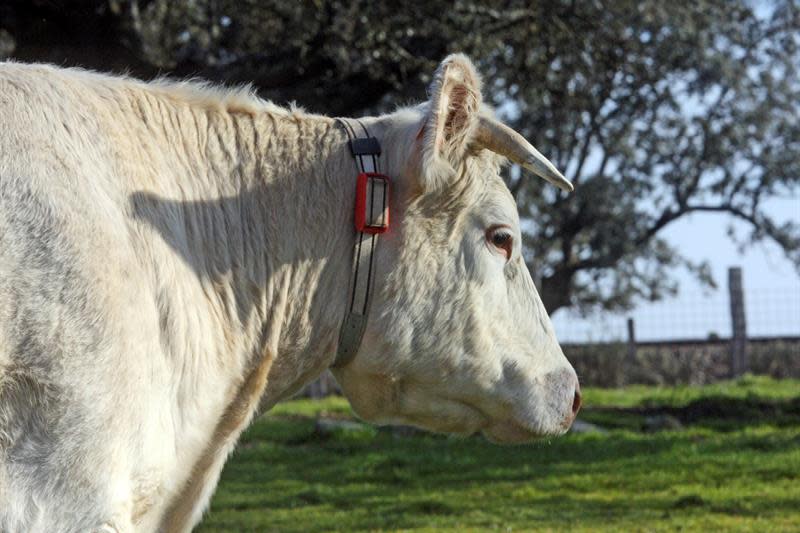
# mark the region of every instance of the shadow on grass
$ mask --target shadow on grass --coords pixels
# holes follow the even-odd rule
[[[784,399],[768,399],[752,396],[737,398],[719,395],[694,400],[683,406],[678,407],[658,405],[658,399],[644,399],[643,406],[631,407],[602,407],[586,408],[580,416],[588,421],[612,428],[639,430],[646,430],[645,417],[668,415],[675,418],[685,425],[704,427],[719,430],[734,430],[750,425],[769,424],[781,427],[800,425],[800,396]]]

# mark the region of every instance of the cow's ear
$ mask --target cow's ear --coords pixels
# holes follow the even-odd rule
[[[420,138],[421,148],[420,171],[423,189],[427,191],[444,189],[453,180],[466,155],[477,124],[482,101],[481,88],[481,80],[469,58],[462,54],[454,54],[447,57],[438,68],[429,90],[430,98],[428,108]]]

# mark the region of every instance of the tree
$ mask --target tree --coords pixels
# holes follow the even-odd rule
[[[796,195],[800,179],[800,85],[798,81],[800,12],[794,2],[775,3],[770,13],[759,18],[745,2],[709,1],[690,3],[641,2],[585,3],[579,9],[569,2],[531,15],[539,27],[533,48],[526,38],[511,39],[492,61],[495,101],[513,100],[512,118],[518,129],[544,149],[576,185],[576,192],[568,197],[533,180],[511,179],[524,218],[536,222],[527,228],[531,265],[541,281],[542,296],[550,311],[566,305],[599,306],[609,309],[627,308],[638,298],[657,299],[676,288],[668,273],[677,265],[689,266],[703,281],[711,282],[704,264],[693,265],[658,235],[670,223],[692,212],[719,212],[746,222],[751,230],[748,236],[731,235],[743,244],[769,239],[777,242],[800,269],[800,227],[795,221],[779,224],[764,206],[770,197]]]
[[[13,0],[0,6],[0,58],[7,55],[23,61],[43,61],[135,75],[147,79],[166,74],[179,78],[196,77],[232,84],[252,83],[264,97],[280,102],[296,101],[314,111],[345,115],[358,113],[394,99],[422,96],[433,70],[455,42],[450,40],[460,27],[448,20],[420,30],[417,19],[438,20],[442,4],[421,2],[399,11],[389,3],[364,1],[287,2],[279,0],[86,0],[79,3],[68,0]]]
[[[437,62],[449,51],[462,50],[474,56],[485,75],[485,91],[505,119],[535,143],[578,187],[568,196],[510,169],[506,178],[519,204],[528,251],[528,261],[549,311],[568,306],[625,309],[641,298],[657,299],[676,289],[670,273],[683,264],[711,284],[706,265],[692,264],[658,235],[670,223],[696,211],[718,212],[746,222],[751,232],[732,236],[744,246],[767,239],[777,242],[800,270],[800,228],[796,222],[778,223],[765,206],[770,198],[797,194],[800,183],[800,52],[800,10],[795,0],[781,0],[756,12],[746,0],[701,0],[691,3],[621,0],[613,2],[576,2],[568,0],[481,2],[412,1],[400,7],[383,2],[319,0],[311,2],[208,0],[98,0],[83,2],[80,10],[64,0],[38,0],[0,5],[0,55],[123,71],[147,78],[163,73],[237,83],[252,81],[264,96],[282,103],[292,99],[312,110],[343,115],[385,109],[399,102],[419,100]]]

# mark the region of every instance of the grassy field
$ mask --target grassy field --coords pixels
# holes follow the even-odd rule
[[[424,434],[400,435],[390,430],[367,427],[322,434],[314,428],[316,417],[351,417],[346,401],[336,398],[319,401],[297,400],[281,404],[251,427],[223,472],[221,483],[200,531],[394,531],[398,530],[477,531],[490,530],[513,531],[547,530],[570,531],[800,531],[800,381],[748,377],[714,386],[669,388],[638,387],[616,390],[586,390],[582,420],[603,425],[608,432],[575,434],[527,446],[507,447],[492,445],[479,438],[458,439]],[[653,421],[666,414],[683,423],[681,429],[653,430]]]

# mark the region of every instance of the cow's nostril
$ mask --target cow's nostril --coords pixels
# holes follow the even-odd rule
[[[572,411],[573,417],[576,416],[581,406],[581,395],[579,386],[576,386],[572,407]]]

